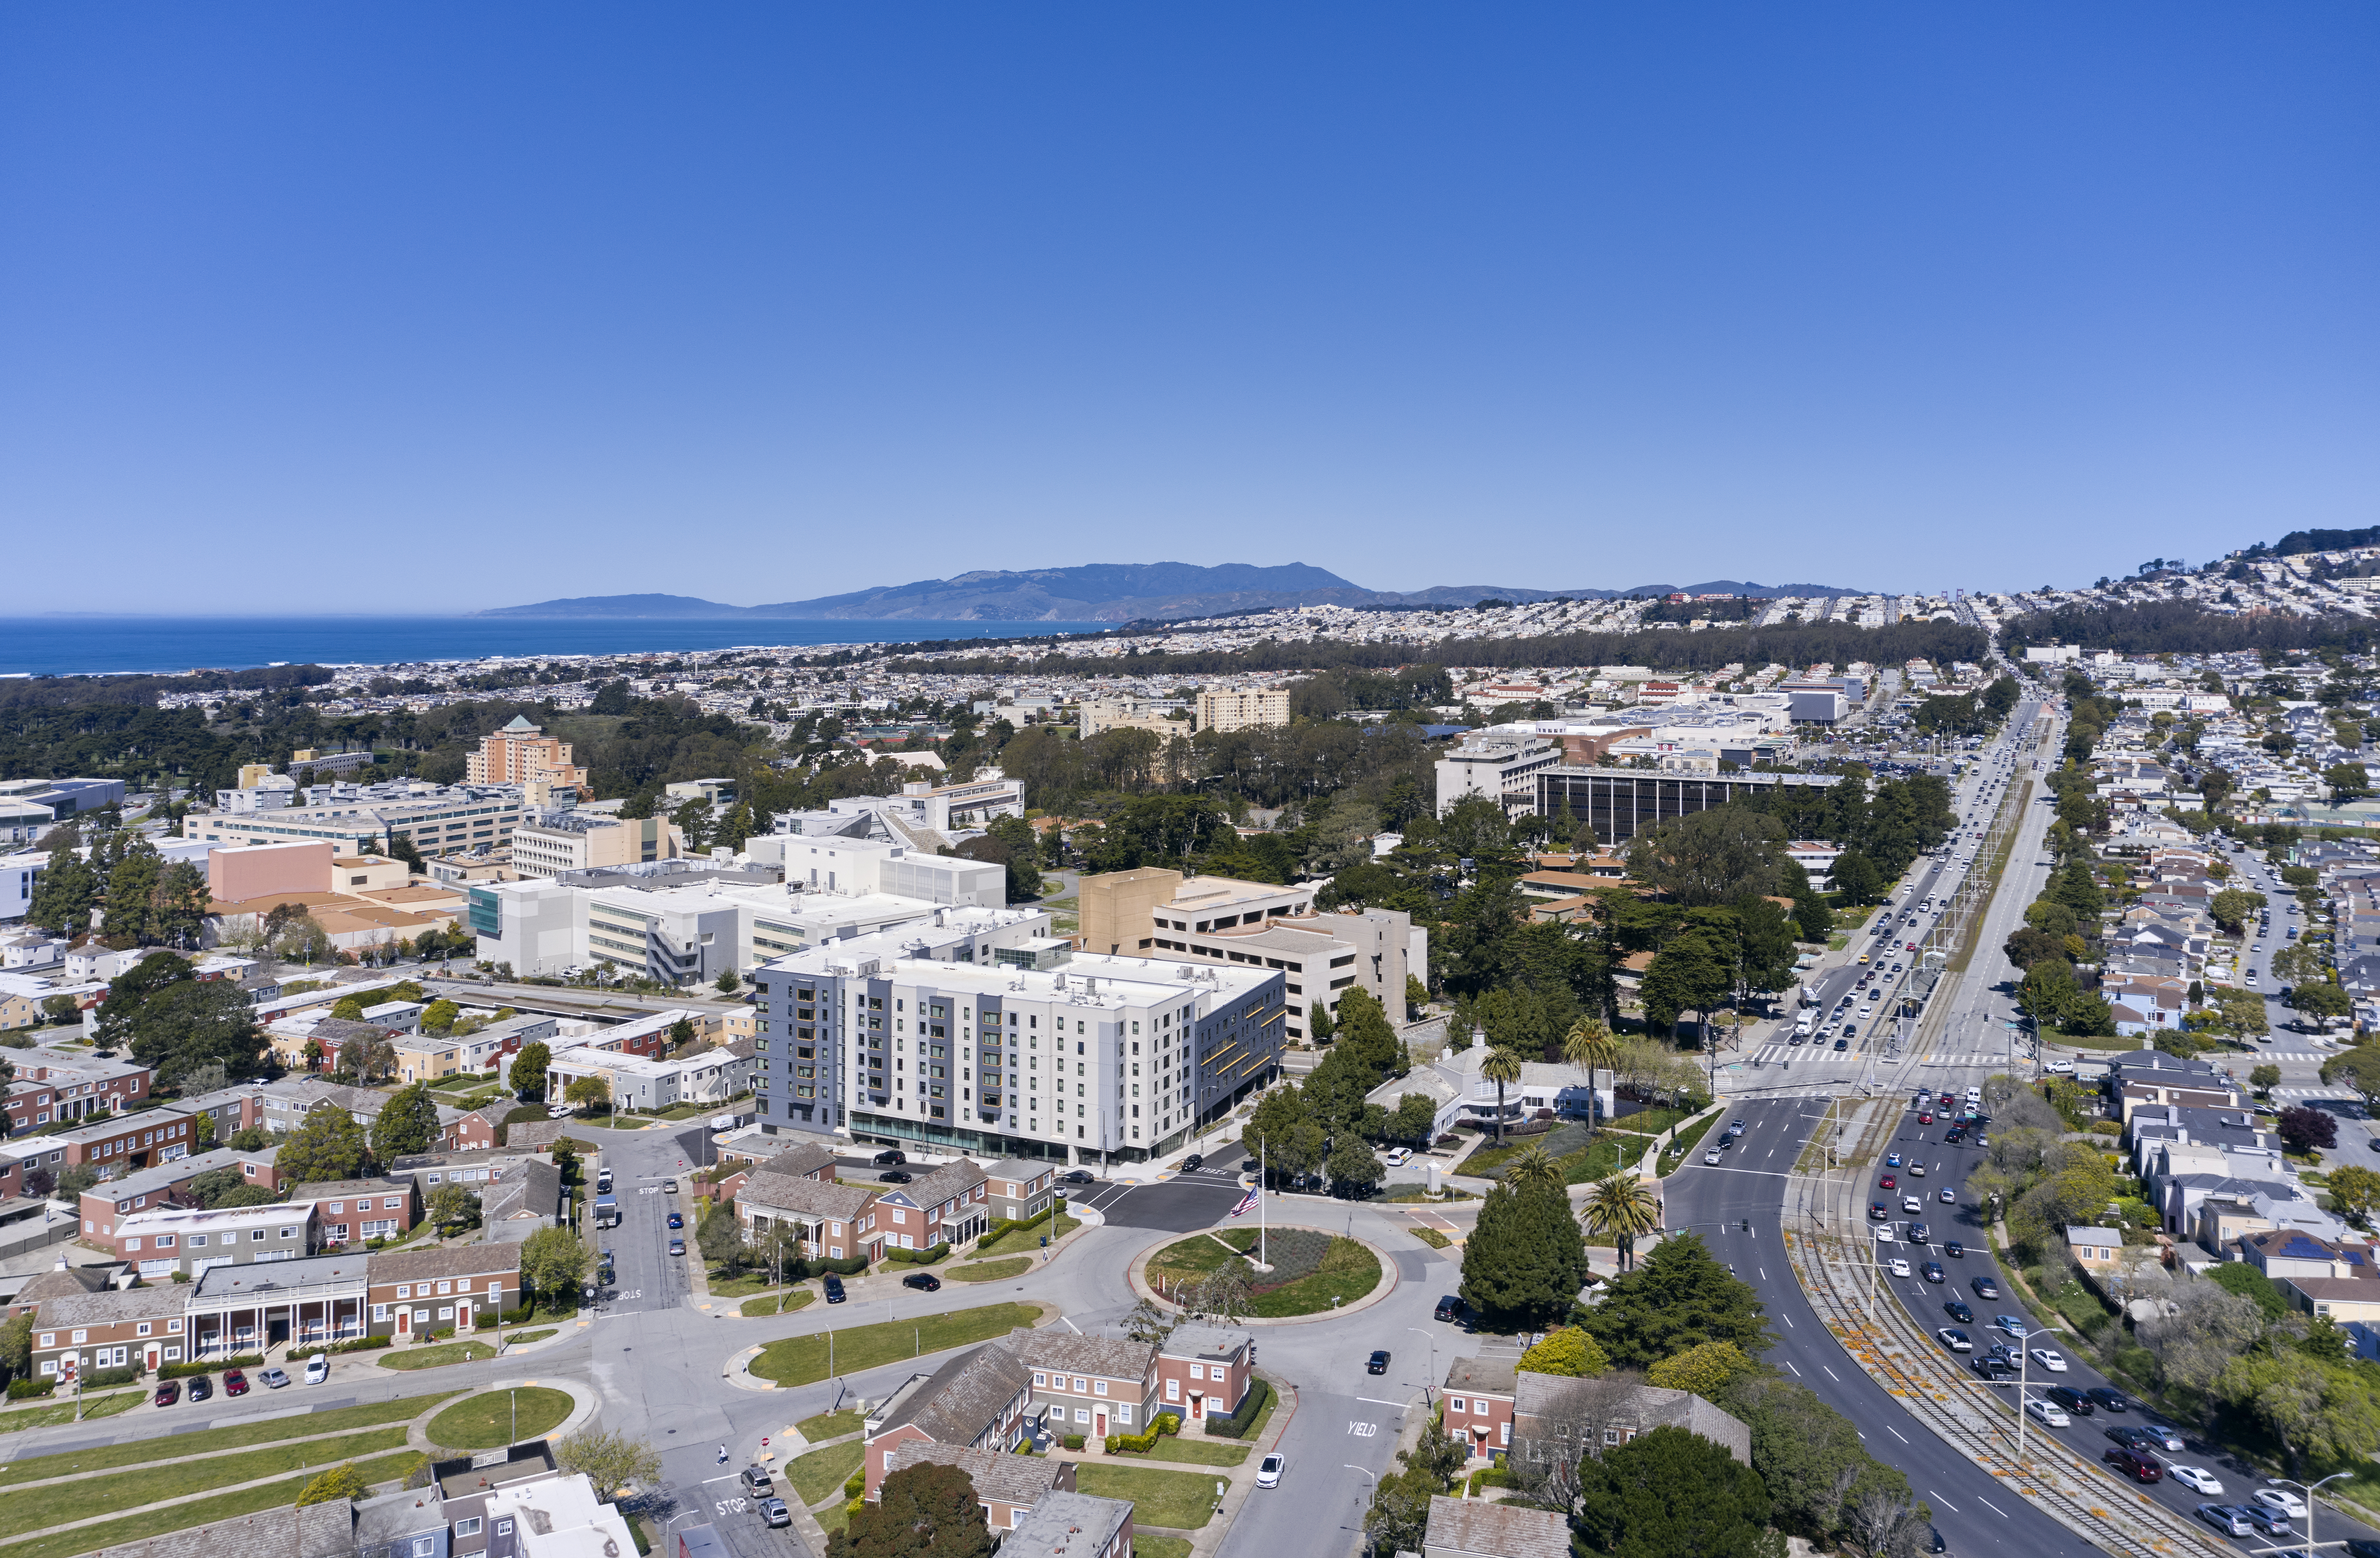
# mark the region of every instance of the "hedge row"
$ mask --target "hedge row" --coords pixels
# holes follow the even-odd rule
[[[1242,1438],[1248,1432],[1270,1397],[1271,1388],[1267,1382],[1259,1378],[1253,1381],[1238,1410],[1226,1418],[1209,1415],[1206,1419],[1205,1430],[1208,1435],[1235,1439]]]
[[[1050,1220],[1053,1212],[1062,1210],[1066,1203],[1066,1198],[1062,1195],[1054,1197],[1050,1205],[1030,1217],[1020,1220],[993,1220],[979,1238],[978,1243],[987,1243],[996,1240],[1010,1232],[1033,1228]]]
[[[138,1383],[141,1373],[140,1369],[127,1367],[89,1371],[84,1375],[82,1382],[86,1388]]]
[[[847,1499],[857,1499],[864,1493],[867,1471],[864,1465],[851,1475],[844,1486],[844,1491]]]
[[[387,1334],[359,1338],[315,1347],[312,1351],[329,1354],[340,1354],[383,1349],[393,1345],[393,1338]]]
[[[897,1263],[925,1265],[939,1261],[948,1255],[952,1248],[948,1240],[927,1248],[919,1249],[888,1248],[885,1253],[886,1263]]]
[[[41,1379],[21,1379],[9,1382],[6,1390],[7,1398],[11,1400],[24,1400],[49,1396],[54,1392],[58,1382],[54,1378]]]
[[[1155,1420],[1148,1431],[1140,1434],[1112,1434],[1107,1437],[1104,1446],[1109,1454],[1123,1453],[1146,1454],[1152,1450],[1161,1437],[1178,1434],[1182,1419],[1173,1413],[1162,1413]]]
[[[808,1274],[820,1275],[831,1273],[844,1276],[854,1276],[866,1273],[870,1262],[865,1258],[852,1258],[840,1260],[820,1258],[808,1260],[804,1263]]]

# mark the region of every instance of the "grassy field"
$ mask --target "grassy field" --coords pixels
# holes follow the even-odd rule
[[[1232,1467],[1242,1464],[1253,1448],[1252,1444],[1223,1440],[1167,1436],[1160,1439],[1144,1458],[1188,1464]]]
[[[77,1406],[70,1399],[61,1404],[20,1408],[0,1414],[0,1433],[77,1421]],[[127,1410],[149,1397],[150,1392],[138,1389],[85,1396],[80,1406],[81,1421],[110,1417]]]
[[[1261,1318],[1281,1318],[1314,1313],[1352,1303],[1370,1293],[1382,1277],[1379,1260],[1363,1244],[1345,1237],[1332,1237],[1319,1270],[1313,1274],[1254,1297],[1251,1312]]]
[[[503,1339],[507,1345],[524,1345],[547,1339],[557,1333],[554,1328],[522,1331],[506,1333]]]
[[[376,1361],[381,1368],[409,1371],[485,1359],[495,1357],[495,1349],[485,1343],[473,1341],[429,1346],[413,1346],[377,1354]]]
[[[526,1387],[516,1390],[496,1391],[468,1398],[444,1409],[430,1421],[425,1430],[432,1442],[443,1447],[467,1450],[490,1449],[540,1438],[569,1417],[575,1403],[565,1392],[544,1387]]]
[[[979,1243],[972,1254],[976,1259],[1028,1254],[1039,1248],[1041,1236],[1048,1234],[1053,1244],[1060,1238],[1082,1225],[1078,1219],[1062,1212],[1044,1223],[1027,1229],[1013,1230],[988,1243]]]
[[[1178,1530],[1195,1530],[1204,1527],[1212,1514],[1214,1479],[1204,1474],[1084,1462],[1078,1466],[1078,1491],[1095,1496],[1131,1501],[1135,1505],[1134,1523]]]
[[[1412,1230],[1415,1236],[1436,1248],[1443,1249],[1451,1247],[1451,1241],[1448,1235],[1437,1228],[1416,1224]]]
[[[836,1373],[850,1373],[1005,1335],[1011,1328],[1034,1325],[1041,1310],[1034,1304],[997,1304],[927,1317],[919,1321],[890,1321],[835,1333],[832,1360]],[[829,1342],[822,1333],[785,1339],[769,1345],[750,1364],[750,1373],[784,1386],[808,1383],[828,1379]]]
[[[1030,1269],[1032,1262],[1030,1257],[1017,1257],[948,1268],[941,1274],[948,1280],[962,1282],[984,1282],[1004,1280],[1020,1275]]]
[[[311,1414],[301,1419],[275,1419],[172,1436],[163,1441],[148,1438],[11,1462],[0,1467],[0,1490],[78,1471],[90,1472],[112,1467],[155,1464],[165,1448],[175,1456],[188,1456],[272,1442],[299,1432],[307,1434],[342,1432],[407,1420],[460,1393],[445,1392]]]
[[[66,1558],[103,1547],[119,1545],[238,1515],[291,1504],[322,1467],[300,1476],[209,1499],[200,1499],[54,1535],[0,1546],[0,1558]],[[403,1479],[422,1458],[417,1452],[401,1451],[357,1463],[357,1470],[370,1483]],[[79,1517],[68,1512],[63,1518]]]
[[[1166,1247],[1149,1259],[1147,1269],[1151,1277],[1162,1276],[1169,1284],[1174,1280],[1205,1275],[1256,1246],[1258,1230],[1234,1227],[1211,1235],[1203,1232]]]
[[[1171,1537],[1141,1536],[1136,1531],[1135,1540],[1135,1558],[1189,1558],[1193,1546],[1190,1539]]]
[[[359,1460],[403,1448],[407,1430],[401,1426],[370,1430],[332,1440],[259,1447],[237,1454],[141,1467],[0,1501],[0,1538],[14,1537],[65,1521],[107,1514],[164,1500],[199,1494],[257,1479],[301,1471],[319,1472],[344,1460]]]
[[[809,1452],[786,1464],[783,1470],[801,1504],[808,1508],[838,1492],[865,1457],[866,1446],[861,1441],[852,1440]]]
[[[821,1414],[795,1424],[798,1432],[813,1443],[860,1430],[864,1424],[864,1415],[855,1410]]]
[[[780,1293],[768,1293],[745,1300],[738,1311],[747,1318],[761,1318],[797,1311],[817,1298],[816,1291],[803,1286]]]
[[[823,1531],[830,1535],[844,1528],[847,1524],[849,1516],[847,1501],[839,1500],[826,1509],[816,1512],[814,1517]],[[1139,1545],[1136,1539],[1135,1546],[1137,1551]]]

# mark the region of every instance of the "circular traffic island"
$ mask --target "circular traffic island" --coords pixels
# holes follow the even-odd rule
[[[1151,1292],[1177,1307],[1205,1309],[1213,1307],[1212,1284],[1238,1282],[1245,1287],[1245,1314],[1257,1319],[1279,1320],[1322,1314],[1353,1306],[1371,1294],[1382,1281],[1383,1268],[1378,1254],[1363,1241],[1307,1227],[1271,1228],[1262,1243],[1270,1270],[1257,1270],[1258,1230],[1237,1227],[1196,1235],[1158,1248],[1143,1260],[1140,1275]]]
[[[502,1389],[471,1395],[448,1406],[432,1418],[423,1431],[435,1445],[453,1450],[492,1449],[539,1439],[568,1418],[574,1408],[573,1397],[564,1391],[540,1386],[525,1386],[515,1389]]]

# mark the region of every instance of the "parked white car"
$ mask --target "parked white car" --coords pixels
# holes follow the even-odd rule
[[[2045,1063],[2044,1069],[2049,1073],[2060,1075],[2071,1075],[2074,1070],[2074,1063],[2069,1060],[2052,1060]]]
[[[1260,1464],[1257,1480],[1257,1488],[1275,1488],[1279,1486],[1285,1466],[1285,1457],[1278,1453],[1266,1455]]]
[[[307,1361],[304,1375],[304,1382],[309,1385],[322,1383],[328,1380],[330,1369],[327,1355],[319,1353]]]
[[[1388,1150],[1384,1156],[1384,1162],[1390,1167],[1401,1167],[1410,1161],[1414,1151],[1411,1148],[1400,1146]]]

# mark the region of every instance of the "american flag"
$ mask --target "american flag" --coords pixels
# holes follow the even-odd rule
[[[1251,1210],[1256,1209],[1258,1204],[1260,1190],[1256,1187],[1252,1187],[1229,1214],[1235,1218]]]

